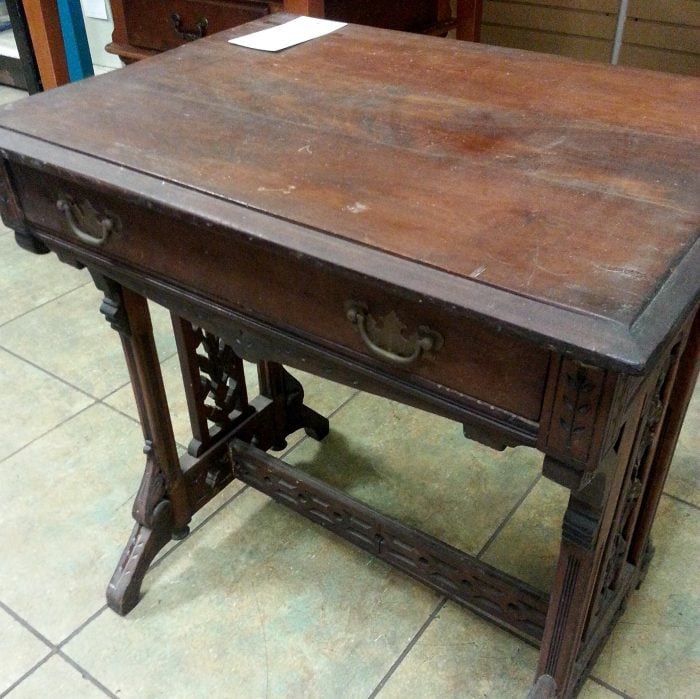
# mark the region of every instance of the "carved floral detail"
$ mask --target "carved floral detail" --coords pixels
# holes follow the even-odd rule
[[[571,457],[583,463],[587,462],[593,434],[598,413],[605,375],[604,371],[582,365],[572,360],[562,359],[550,425],[550,431],[547,447],[567,458]]]
[[[229,424],[233,413],[243,411],[247,405],[247,396],[242,363],[232,348],[217,336],[200,328],[193,328],[197,342],[197,363],[200,374],[200,394],[201,406],[208,421],[219,427],[224,427]]]

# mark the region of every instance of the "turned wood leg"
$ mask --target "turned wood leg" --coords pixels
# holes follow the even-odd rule
[[[119,332],[136,402],[145,441],[146,467],[133,507],[133,514],[136,524],[107,589],[107,604],[119,614],[126,614],[138,603],[142,581],[149,566],[160,549],[172,538],[179,538],[186,535],[191,514],[184,477],[181,470],[175,442],[146,299],[99,275],[93,275],[97,286],[106,294],[100,309],[115,330]]]

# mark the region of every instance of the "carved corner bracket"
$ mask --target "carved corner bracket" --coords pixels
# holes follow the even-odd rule
[[[91,275],[96,286],[104,295],[99,310],[113,329],[126,336],[131,336],[131,331],[126,311],[124,307],[120,285],[115,282],[92,270],[90,270]]]

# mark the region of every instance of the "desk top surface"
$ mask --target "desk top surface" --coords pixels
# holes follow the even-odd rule
[[[118,71],[15,103],[0,114],[0,147],[18,152],[17,133],[47,142],[46,159],[57,149],[100,160],[106,180],[117,170],[160,180],[177,208],[179,191],[193,192],[270,218],[299,224],[308,237],[300,244],[310,256],[321,236],[339,241],[338,262],[352,267],[354,250],[377,251],[366,273],[382,277],[389,259],[406,262],[404,272],[426,294],[557,341],[566,335],[571,343],[641,366],[700,293],[700,81],[694,78],[604,66],[536,54],[354,26],[276,54],[228,45],[227,39],[289,18],[279,15],[205,39]],[[277,242],[285,245],[283,228],[278,227]]]

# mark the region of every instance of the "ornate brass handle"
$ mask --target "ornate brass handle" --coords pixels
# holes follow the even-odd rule
[[[111,233],[119,227],[119,221],[117,217],[108,213],[100,215],[88,201],[84,200],[82,204],[78,204],[69,197],[65,196],[58,199],[56,203],[57,209],[64,214],[70,229],[74,236],[83,242],[96,246],[104,244]]]
[[[208,25],[208,21],[206,17],[200,18],[195,25],[194,29],[191,31],[184,29],[181,16],[177,12],[173,12],[170,16],[170,20],[173,26],[175,33],[182,39],[186,41],[192,41],[204,37]]]
[[[356,326],[365,345],[375,356],[397,365],[405,366],[414,363],[422,356],[439,350],[443,344],[443,339],[440,334],[426,326],[419,326],[416,332],[408,337],[404,335],[405,326],[393,310],[378,323],[368,312],[367,308],[363,303],[351,302],[347,304],[346,317],[352,324]]]

